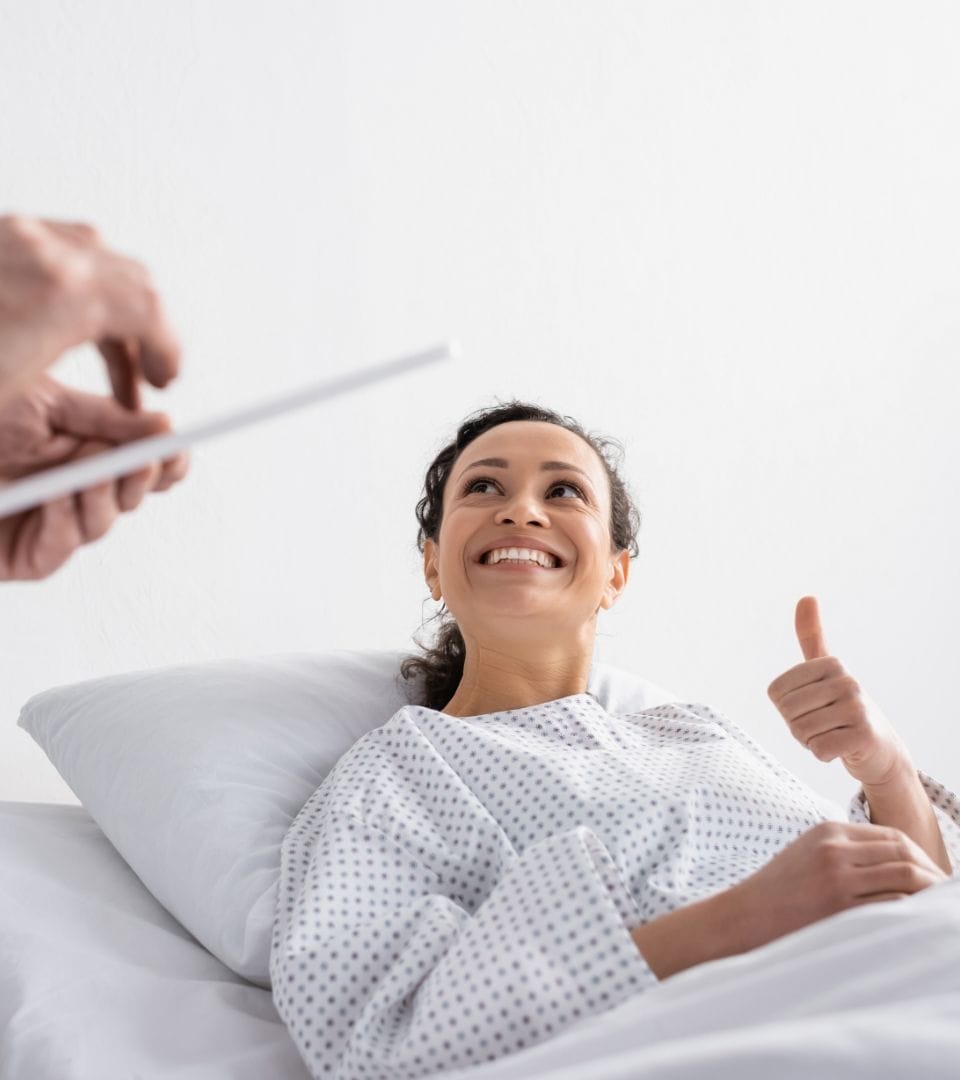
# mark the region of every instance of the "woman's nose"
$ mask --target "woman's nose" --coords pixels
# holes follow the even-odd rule
[[[547,521],[545,512],[539,502],[534,498],[517,495],[498,510],[495,519],[498,523],[509,524],[516,524],[521,521],[530,524],[543,524]]]

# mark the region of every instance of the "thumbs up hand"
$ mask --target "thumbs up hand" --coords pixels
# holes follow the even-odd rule
[[[820,760],[828,762],[839,756],[849,774],[861,782],[865,790],[881,788],[914,769],[908,750],[880,709],[865,693],[836,657],[829,655],[822,630],[816,597],[808,596],[798,600],[795,619],[796,632],[805,660],[773,680],[768,689],[768,695],[789,725],[792,734]]]

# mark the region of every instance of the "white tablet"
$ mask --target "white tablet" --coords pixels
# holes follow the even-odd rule
[[[180,431],[133,441],[81,460],[46,469],[19,480],[0,487],[0,518],[7,516],[110,479],[130,474],[153,462],[167,459],[196,443],[356,389],[412,370],[427,364],[454,358],[458,351],[456,343],[450,342],[347,374],[323,380],[259,405],[238,409]]]

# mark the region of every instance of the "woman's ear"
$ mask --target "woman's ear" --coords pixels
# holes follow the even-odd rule
[[[434,540],[428,538],[425,541],[423,554],[424,558],[424,577],[433,599],[437,600],[441,599],[441,593],[439,581],[438,552],[438,547]]]
[[[622,549],[611,561],[610,575],[599,606],[605,609],[611,609],[625,588],[629,577],[630,565],[630,552]]]

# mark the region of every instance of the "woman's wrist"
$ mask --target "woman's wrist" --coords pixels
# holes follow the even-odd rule
[[[734,887],[659,917],[631,930],[631,936],[653,972],[661,980],[680,971],[703,963],[748,951],[760,943],[753,940],[756,928],[742,890]]]
[[[898,828],[916,842],[939,867],[948,876],[953,873],[950,857],[932,804],[912,761],[906,761],[897,774],[882,786],[862,786],[871,823]]]

